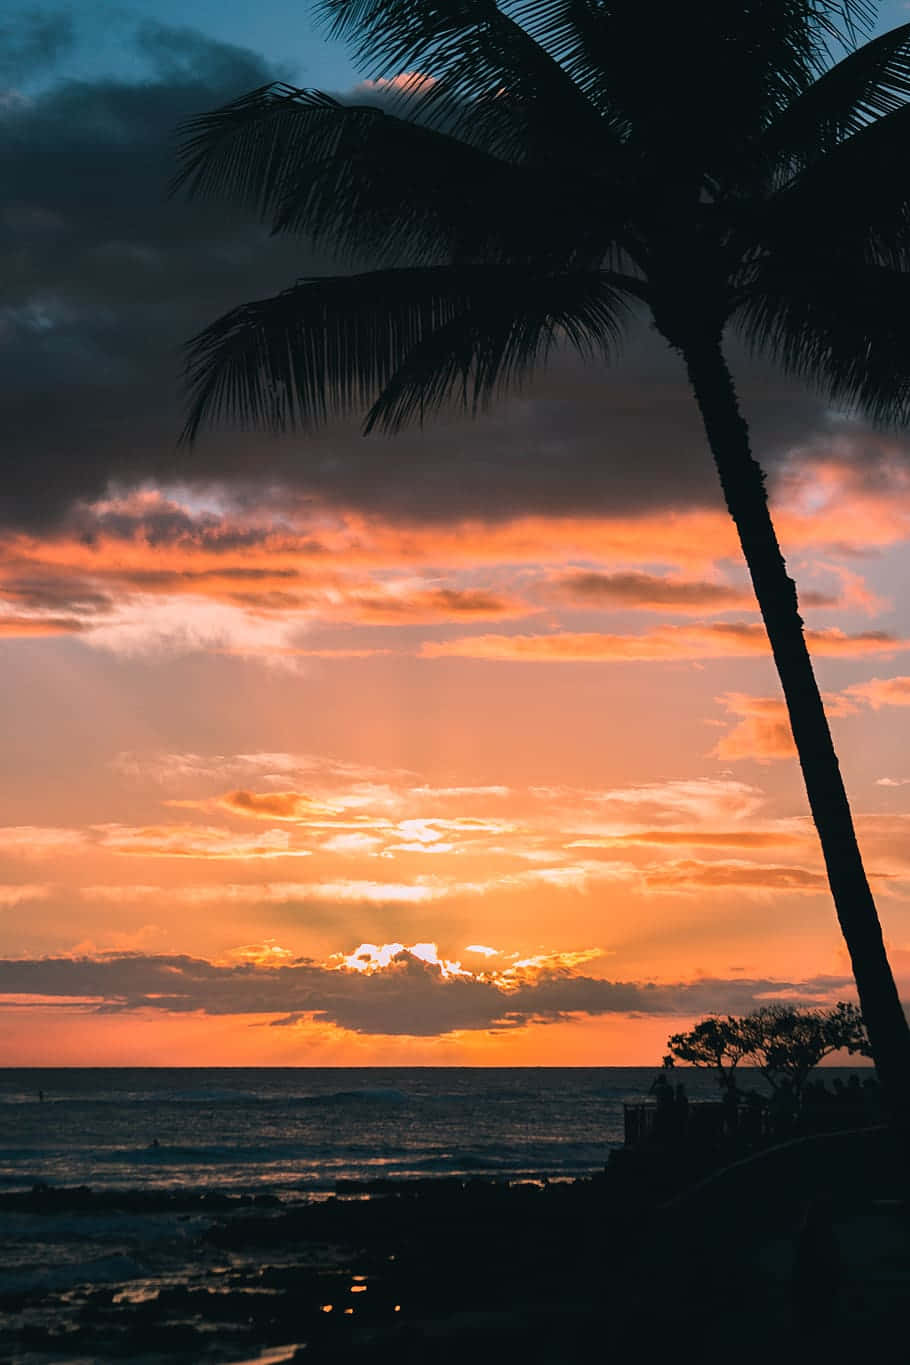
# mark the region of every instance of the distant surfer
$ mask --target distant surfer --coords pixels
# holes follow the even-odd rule
[[[38,1092],[38,1096],[39,1102],[43,1103],[45,1098],[44,1092],[41,1088]]]
[[[160,1149],[160,1143],[157,1137],[154,1137],[150,1145],[152,1149]]]

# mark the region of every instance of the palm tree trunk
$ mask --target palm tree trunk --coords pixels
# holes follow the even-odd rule
[[[849,953],[876,1067],[893,1120],[905,1141],[910,1141],[910,1033],[885,950],[880,923],[863,864],[833,742],[803,632],[795,583],[788,575],[768,507],[764,473],[751,454],[748,427],[739,410],[734,384],[724,357],[719,337],[702,337],[678,347],[685,361],[729,510],[737,528],[781,682],[814,822],[817,828],[838,918]]]

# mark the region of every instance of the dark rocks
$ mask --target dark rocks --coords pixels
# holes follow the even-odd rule
[[[534,1341],[546,1341],[548,1304],[558,1313],[602,1301],[605,1283],[616,1278],[624,1250],[610,1237],[610,1180],[590,1180],[544,1186],[449,1180],[381,1183],[382,1192],[365,1199],[330,1198],[318,1203],[293,1205],[274,1197],[42,1188],[0,1199],[0,1207],[31,1213],[206,1213],[213,1224],[176,1249],[186,1276],[155,1284],[156,1271],[115,1288],[85,1286],[66,1295],[11,1296],[6,1336],[21,1351],[47,1352],[59,1359],[132,1360],[151,1353],[183,1365],[210,1365],[268,1347],[309,1345],[303,1359],[323,1361],[455,1360],[449,1338],[482,1361],[512,1357],[526,1313],[537,1313]],[[528,1347],[528,1361],[544,1360]],[[167,1264],[165,1251],[154,1264]]]
[[[218,1191],[195,1191],[150,1189],[96,1190],[88,1186],[58,1187],[39,1182],[29,1190],[0,1193],[0,1212],[53,1213],[102,1213],[115,1212],[141,1214],[226,1212],[254,1205],[262,1207],[281,1207],[282,1202],[277,1195],[231,1195]]]

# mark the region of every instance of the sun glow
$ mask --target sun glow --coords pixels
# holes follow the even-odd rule
[[[473,975],[458,962],[440,958],[436,944],[431,942],[420,942],[410,945],[397,942],[381,945],[362,943],[349,955],[339,955],[341,959],[337,964],[338,969],[347,969],[367,973],[373,973],[387,968],[399,957],[407,955],[438,969],[443,978]]]

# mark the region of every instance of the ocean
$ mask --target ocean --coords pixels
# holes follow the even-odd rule
[[[234,1193],[268,1191],[282,1195],[317,1196],[333,1190],[337,1179],[432,1176],[575,1176],[602,1169],[611,1148],[623,1142],[623,1101],[646,1093],[656,1071],[630,1068],[198,1069],[0,1070],[0,1189],[25,1189],[39,1182],[109,1188],[205,1188]],[[712,1077],[694,1072],[685,1076],[690,1096],[717,1097]]]
[[[623,1102],[645,1095],[656,1073],[653,1068],[391,1069],[48,1069],[0,1071],[0,1356],[21,1365],[78,1358],[48,1347],[108,1305],[129,1312],[178,1288],[211,1295],[214,1284],[260,1284],[261,1258],[221,1251],[210,1235],[213,1225],[279,1204],[282,1210],[322,1202],[335,1191],[336,1182],[491,1177],[507,1182],[567,1180],[602,1170],[611,1150],[623,1143]],[[718,1097],[712,1074],[688,1069],[680,1075],[691,1099]],[[29,1332],[52,1333],[35,1352],[9,1350],[3,1334],[4,1321],[24,1340]],[[187,1202],[187,1195],[212,1198],[212,1210]],[[93,1195],[73,1198],[66,1191],[89,1186]],[[90,1348],[89,1358],[106,1359],[100,1347]]]

